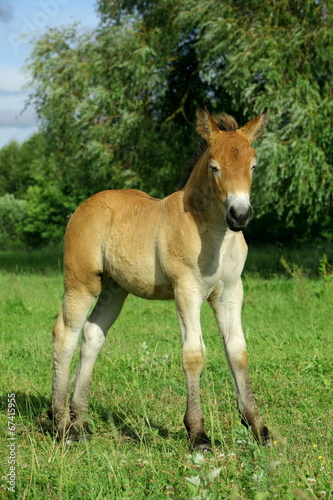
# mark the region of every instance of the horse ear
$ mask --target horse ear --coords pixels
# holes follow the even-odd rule
[[[262,134],[268,121],[267,107],[265,107],[263,112],[255,118],[250,121],[240,129],[243,131],[249,138],[251,142],[260,137]]]
[[[212,139],[213,134],[220,131],[217,123],[204,106],[197,109],[197,125],[196,129],[199,134],[210,143]]]

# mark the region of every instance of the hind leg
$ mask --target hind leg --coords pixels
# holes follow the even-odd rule
[[[83,327],[82,341],[79,364],[76,373],[74,384],[74,388],[70,406],[72,419],[72,425],[78,434],[90,432],[85,416],[88,409],[88,394],[94,365],[99,352],[103,345],[106,337],[107,332],[117,318],[121,310],[128,293],[123,289],[112,279],[110,279],[106,288],[102,291],[94,309],[85,323]]]
[[[95,297],[88,293],[71,292],[67,291],[65,294],[63,305],[53,329],[53,383],[51,407],[50,409],[51,417],[54,421],[59,438],[67,434],[70,426],[70,417],[69,410],[67,406],[67,396],[69,376],[70,363],[77,345],[80,332],[89,310],[95,299]]]

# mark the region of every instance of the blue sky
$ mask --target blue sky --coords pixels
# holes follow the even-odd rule
[[[27,92],[21,89],[28,80],[22,68],[31,50],[31,45],[22,35],[26,33],[42,34],[50,27],[58,27],[78,22],[80,23],[80,29],[87,31],[93,30],[98,22],[95,6],[95,0],[0,0],[0,148],[13,139],[22,142],[38,129],[33,109],[28,109],[22,113],[27,96]]]

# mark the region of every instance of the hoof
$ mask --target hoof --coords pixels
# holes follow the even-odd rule
[[[253,435],[258,445],[266,447],[270,447],[274,446],[274,441],[272,435],[266,426],[264,426],[264,428],[260,431],[260,435],[259,433],[253,431]]]
[[[84,442],[87,443],[91,441],[91,434],[80,434],[78,438],[78,439],[80,442]]]
[[[88,422],[85,421],[81,423],[76,422],[72,422],[67,432],[66,437],[66,444],[69,440],[69,444],[73,442],[89,442],[91,438],[92,432],[89,426]]]
[[[213,452],[212,447],[210,443],[205,443],[203,444],[198,444],[193,446],[194,450],[199,452],[202,453]]]
[[[192,447],[193,449],[202,453],[208,452],[212,452],[212,447],[210,439],[208,438],[206,434],[202,434],[204,435],[198,436],[196,438],[192,443]]]
[[[55,420],[54,415],[52,404],[50,404],[47,411],[47,415],[51,422],[53,422]]]
[[[273,445],[273,440],[270,432],[266,426],[264,426],[261,432],[258,440],[260,445],[269,447]]]
[[[78,439],[74,439],[73,437],[69,437],[65,438],[65,441],[64,441],[67,446],[69,446],[78,441],[76,440]]]
[[[279,444],[285,444],[285,439],[284,439],[280,436],[278,439],[277,436],[272,434],[273,433],[269,432],[268,435],[263,438],[261,442],[261,445],[265,447],[275,447]]]
[[[86,443],[90,442],[91,438],[91,436],[87,434],[71,433],[71,434],[66,436],[65,439],[65,443],[66,445],[70,445],[77,442],[81,442]]]
[[[63,440],[68,445],[78,441],[82,441],[86,442],[90,440],[92,432],[87,421],[83,417],[79,418],[78,415],[72,414],[65,412],[55,412],[51,404],[48,410],[48,416],[52,423],[53,422],[53,430],[55,438],[58,442]]]
[[[261,425],[260,427],[256,427],[253,425],[249,425],[245,419],[241,417],[241,422],[246,428],[251,429],[252,433],[252,434],[258,445],[267,446],[272,446],[273,440],[271,434],[269,430],[265,425]]]
[[[68,445],[81,441],[82,442],[86,442],[90,441],[92,432],[86,422],[80,425],[72,423],[68,426],[65,432],[58,431],[55,438],[59,441],[64,440],[65,444]]]

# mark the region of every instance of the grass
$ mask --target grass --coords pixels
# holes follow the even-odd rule
[[[142,499],[229,499],[240,500],[333,498],[333,466],[332,315],[333,283],[324,260],[321,260],[321,277],[310,278],[303,271],[302,262],[309,262],[312,254],[284,253],[278,249],[262,249],[252,255],[244,275],[245,301],[243,312],[243,327],[247,339],[252,383],[258,405],[266,423],[273,430],[276,442],[273,448],[259,448],[239,422],[235,406],[232,384],[211,311],[204,305],[202,313],[202,323],[207,351],[206,367],[202,377],[202,397],[206,426],[214,443],[214,454],[202,455],[190,452],[182,421],[186,398],[184,378],[181,367],[180,336],[172,302],[151,302],[129,297],[121,315],[111,331],[96,364],[90,394],[90,417],[94,433],[90,442],[80,442],[68,446],[53,440],[46,415],[51,387],[51,330],[60,306],[62,293],[61,254],[57,250],[26,254],[1,253],[0,258],[0,374],[1,400],[0,439],[1,469],[0,498],[71,500]],[[8,394],[15,394],[15,494],[7,490],[11,442],[8,424]]]

